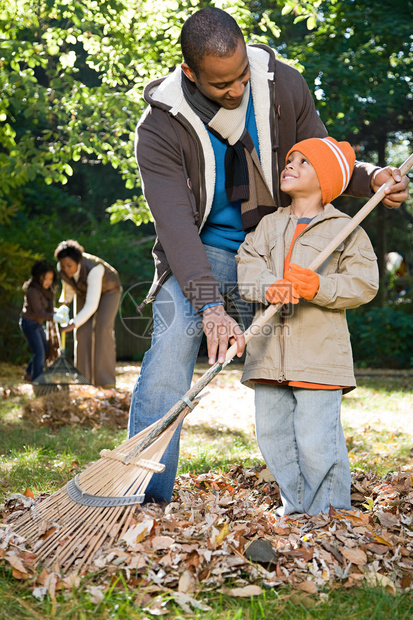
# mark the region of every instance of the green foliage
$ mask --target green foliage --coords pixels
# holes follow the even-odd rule
[[[372,307],[365,312],[349,311],[347,315],[352,344],[354,359],[356,364],[365,367],[397,368],[402,369],[413,368],[413,322],[411,316],[402,310],[391,307],[380,308]]]
[[[361,153],[369,154],[378,150],[380,139],[386,143],[396,131],[411,131],[413,116],[411,101],[413,91],[410,77],[413,60],[411,41],[411,28],[406,13],[412,15],[413,5],[411,1],[395,0],[391,8],[387,0],[382,0],[372,3],[367,0],[356,2],[349,0],[329,0],[314,4],[314,9],[318,6],[317,27],[305,36],[305,46],[297,40],[291,47],[305,68],[306,79],[315,92],[321,115],[328,128],[337,136],[348,139],[352,136],[354,145],[359,143]]]
[[[390,10],[388,0],[372,3],[367,0],[248,0],[111,0],[72,2],[65,0],[3,0],[0,11],[0,292],[3,298],[0,326],[1,357],[21,359],[20,335],[16,328],[22,297],[21,286],[36,258],[52,259],[53,250],[62,238],[79,238],[87,250],[102,256],[117,267],[125,284],[151,279],[150,243],[142,240],[154,234],[150,213],[141,192],[133,150],[135,125],[144,108],[143,87],[150,80],[167,74],[181,61],[179,38],[182,24],[194,10],[209,5],[221,6],[235,16],[249,42],[269,42],[286,61],[305,69],[305,78],[315,94],[323,121],[333,135],[351,140],[362,158],[383,159],[386,148],[389,162],[399,164],[411,147],[412,107],[410,25],[413,1],[395,0]],[[407,254],[408,264],[413,260],[412,249],[413,205],[408,205],[386,218],[388,250]],[[378,244],[381,220],[373,212],[368,232]]]
[[[116,224],[122,221],[131,221],[138,226],[143,223],[146,224],[153,220],[152,216],[148,209],[143,196],[133,196],[131,201],[119,200],[115,202],[112,206],[107,208],[107,212],[110,213],[110,221],[112,224]]]
[[[13,221],[13,226],[3,227],[0,231],[0,292],[3,300],[0,309],[0,360],[22,362],[30,356],[26,343],[18,328],[18,322],[24,296],[21,286],[29,277],[33,261],[41,258],[54,262],[53,253],[58,243],[64,238],[76,238],[88,252],[102,257],[119,270],[124,290],[137,282],[152,280],[153,266],[150,250],[154,240],[153,228],[143,225],[138,231],[132,222],[120,222],[116,227],[111,225],[108,218],[82,208],[79,198],[65,193],[57,186],[48,186],[45,191],[39,182],[33,182],[20,191],[26,207],[18,212]]]

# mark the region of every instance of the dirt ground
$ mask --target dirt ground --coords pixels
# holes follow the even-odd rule
[[[396,371],[366,369],[355,372],[359,387],[343,397],[342,416],[343,424],[357,431],[362,431],[369,428],[390,433],[401,433],[413,438],[413,370]],[[241,429],[245,432],[254,434],[254,390],[241,385],[242,364],[234,361],[218,374],[203,391],[204,395],[197,407],[186,417],[185,424],[195,425],[207,422],[216,428]],[[95,395],[102,405],[113,406],[118,426],[126,426],[130,396],[140,370],[140,363],[120,362],[117,366],[117,389],[112,391],[103,390],[87,386],[82,390],[80,386],[74,390],[80,400],[84,399],[84,407],[88,401],[92,409]],[[23,372],[16,366],[0,364],[0,394],[4,398],[20,394],[34,395],[32,385],[21,381]],[[402,387],[389,393],[380,392],[380,378],[387,376],[395,378]],[[198,380],[209,367],[206,362],[197,364],[193,381]],[[374,381],[375,389],[368,390],[364,387],[366,379]]]
[[[401,371],[371,370],[357,371],[357,380],[360,386],[343,397],[342,417],[343,423],[349,425],[355,430],[368,426],[377,429],[382,428],[390,433],[401,432],[413,438],[413,371]],[[196,425],[208,420],[210,424],[215,426],[254,431],[254,391],[239,383],[242,373],[240,364],[230,364],[204,389],[205,395],[195,409],[186,418],[185,424]],[[380,399],[377,393],[377,402],[368,402],[362,386],[363,377],[379,377],[386,375],[405,376],[412,387],[411,392],[404,392],[402,397],[397,393],[393,395],[385,407],[380,405]],[[139,365],[124,363],[118,365],[117,387],[127,389],[132,389],[139,372]],[[195,381],[209,368],[206,363],[196,365]]]

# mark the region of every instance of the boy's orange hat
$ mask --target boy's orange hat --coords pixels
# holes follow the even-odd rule
[[[294,145],[286,155],[286,163],[289,156],[293,151],[298,151],[305,156],[315,169],[321,188],[323,205],[327,204],[340,195],[347,187],[353,171],[355,159],[355,152],[348,142],[338,142],[331,136],[326,138],[312,138],[304,140]]]

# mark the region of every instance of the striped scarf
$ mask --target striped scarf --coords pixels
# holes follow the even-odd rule
[[[225,157],[225,185],[228,201],[241,201],[241,216],[243,228],[246,232],[255,227],[264,216],[276,210],[274,199],[265,181],[259,158],[252,139],[245,126],[246,114],[249,100],[250,86],[248,82],[240,107],[233,110],[227,110],[207,98],[196,88],[195,84],[182,73],[182,88],[187,103],[206,125],[208,129],[220,140],[227,145]]]

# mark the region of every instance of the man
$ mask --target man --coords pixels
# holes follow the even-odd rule
[[[227,344],[237,342],[237,355],[241,357],[245,344],[241,327],[225,312],[223,295],[231,298],[245,329],[253,314],[240,300],[237,289],[235,255],[248,230],[252,230],[265,215],[288,203],[288,197],[279,190],[279,174],[287,153],[293,144],[306,138],[327,136],[305,81],[295,69],[275,59],[273,51],[266,46],[246,46],[241,31],[233,18],[221,9],[209,7],[196,12],[183,24],[181,42],[184,63],[167,77],[156,80],[146,87],[144,97],[149,105],[137,127],[136,152],[146,200],[154,217],[157,239],[153,251],[155,262],[155,279],[145,302],[153,302],[154,328],[151,348],[145,355],[132,399],[129,422],[129,438],[141,431],[165,414],[189,389],[203,331],[207,337],[209,363],[224,362]],[[389,207],[395,207],[408,197],[406,176],[402,179],[399,171],[358,162],[346,193],[356,196],[371,196],[392,174],[397,181],[384,202]],[[164,454],[165,472],[153,476],[146,492],[146,501],[170,502],[179,456],[179,428]]]

